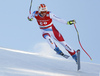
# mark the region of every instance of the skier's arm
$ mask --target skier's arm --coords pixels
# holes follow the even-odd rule
[[[55,20],[65,24],[70,25],[77,23],[75,22],[77,21],[73,20],[68,21],[68,22],[58,17],[54,14],[50,13],[50,17]]]
[[[62,23],[67,24],[67,21],[64,20],[58,17],[54,14],[50,13],[50,18],[51,18],[57,21]]]

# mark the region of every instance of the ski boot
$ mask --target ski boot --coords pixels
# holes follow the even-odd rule
[[[77,64],[77,57],[76,52],[73,56],[72,54],[72,58],[76,61]]]
[[[58,53],[56,54],[58,54],[66,58],[67,60],[69,57],[69,56],[64,54],[57,46],[54,50]]]
[[[57,47],[54,49],[57,53],[58,54],[62,56],[65,54]]]

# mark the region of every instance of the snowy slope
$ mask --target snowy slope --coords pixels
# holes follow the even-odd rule
[[[91,63],[81,62],[81,70],[79,71],[77,71],[77,68],[75,62],[70,60],[67,60],[59,56],[59,57],[46,56],[35,53],[27,52],[22,51],[18,50],[9,49],[0,47],[0,76],[99,76],[100,68],[100,64],[95,64]]]

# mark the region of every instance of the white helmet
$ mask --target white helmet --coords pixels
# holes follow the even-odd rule
[[[38,9],[39,14],[41,11],[47,11],[47,8],[45,4],[40,4],[40,5]]]

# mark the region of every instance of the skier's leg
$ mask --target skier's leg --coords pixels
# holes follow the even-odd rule
[[[64,48],[68,51],[71,56],[75,54],[75,51],[64,41],[60,41],[60,43],[63,47],[64,45]]]
[[[47,41],[49,45],[50,45],[53,50],[57,52],[57,54],[59,54],[63,56],[64,54],[63,53],[57,46],[50,36],[49,33],[45,33],[44,35],[43,33],[43,36]]]
[[[77,63],[77,56],[74,50],[69,46],[68,46],[63,37],[55,27],[54,26],[52,27],[53,31],[53,37],[62,44],[72,57]]]
[[[77,56],[75,50],[74,50],[68,45],[67,44],[65,41],[61,41],[63,42],[60,42],[69,53],[76,62],[77,62]]]

